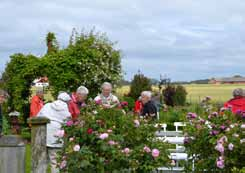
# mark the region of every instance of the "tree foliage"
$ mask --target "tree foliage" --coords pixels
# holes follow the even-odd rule
[[[86,86],[90,91],[91,96],[95,96],[99,91],[101,84],[106,81],[114,83],[120,80],[121,76],[121,66],[120,51],[116,50],[113,43],[109,41],[107,37],[103,34],[95,33],[92,31],[88,33],[81,33],[80,35],[76,35],[75,41],[67,47],[61,50],[53,51],[40,58],[31,55],[15,54],[10,57],[10,61],[6,66],[5,70],[2,76],[4,90],[5,88],[10,96],[8,104],[11,108],[11,109],[19,111],[27,116],[29,115],[29,98],[31,93],[30,86],[33,80],[38,77],[47,76],[54,96],[60,91],[74,91],[81,85]],[[56,39],[54,33],[49,33],[46,38],[48,49],[49,50],[50,41],[53,44]]]
[[[131,83],[130,89],[129,96],[135,99],[136,100],[140,96],[142,91],[151,91],[152,89],[151,83],[150,79],[149,79],[145,76],[142,74],[135,74],[133,79]]]
[[[181,106],[185,105],[186,101],[186,99],[187,93],[185,88],[181,85],[176,85],[178,86],[172,85],[168,85],[163,91],[163,95],[165,104],[171,106]]]

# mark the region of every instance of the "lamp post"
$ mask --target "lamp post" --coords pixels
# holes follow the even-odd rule
[[[10,119],[11,127],[12,134],[20,134],[20,127],[19,123],[18,118],[20,115],[20,113],[16,111],[12,111],[14,112],[10,112],[9,115]]]

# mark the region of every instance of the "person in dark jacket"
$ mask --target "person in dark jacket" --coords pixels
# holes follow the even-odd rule
[[[141,100],[143,104],[143,107],[141,112],[141,116],[146,117],[151,117],[156,118],[157,114],[157,108],[154,102],[153,103],[151,96],[152,98],[152,93],[149,91],[143,91],[141,94]]]

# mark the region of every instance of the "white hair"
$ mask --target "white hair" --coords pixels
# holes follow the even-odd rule
[[[141,96],[147,96],[149,98],[153,97],[152,96],[152,95],[151,91],[143,91],[142,93],[141,91]]]
[[[110,87],[112,90],[112,84],[108,82],[104,82],[101,87],[103,89],[106,87]]]
[[[76,93],[83,95],[87,95],[89,92],[89,91],[85,86],[81,86],[78,88],[77,89]]]
[[[71,99],[71,97],[69,96],[70,95],[65,92],[60,92],[57,98],[57,99],[65,102],[69,102]]]

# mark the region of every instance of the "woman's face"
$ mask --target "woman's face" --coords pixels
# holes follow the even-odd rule
[[[149,97],[145,96],[146,95],[141,95],[141,100],[143,104],[147,103],[149,101]]]
[[[102,90],[102,95],[106,97],[107,97],[111,94],[112,88],[108,86],[105,86]]]
[[[79,102],[83,102],[87,99],[87,95],[85,94],[76,93],[76,100]]]

